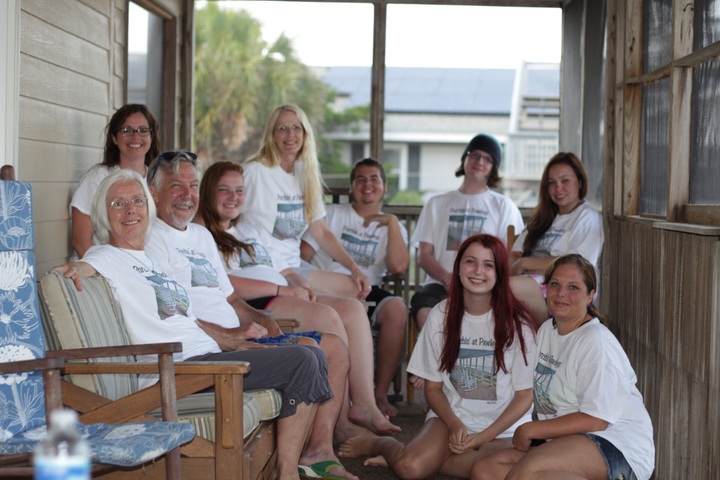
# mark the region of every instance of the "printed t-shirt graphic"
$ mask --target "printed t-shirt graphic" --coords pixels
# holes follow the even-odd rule
[[[534,256],[540,255],[543,256],[551,256],[551,252],[554,245],[566,232],[564,229],[557,229],[551,227],[541,238],[538,242],[533,252]]]
[[[177,248],[178,252],[183,255],[189,260],[191,268],[191,286],[205,286],[213,288],[219,287],[219,284],[217,272],[210,263],[202,252],[198,252],[193,249],[185,248]]]
[[[451,382],[462,398],[476,400],[497,400],[497,378],[495,374],[494,347],[494,341],[488,342],[479,338],[480,342],[491,344],[490,349],[472,349],[460,348],[458,360],[450,375]]]
[[[305,221],[304,212],[304,204],[301,198],[299,201],[291,202],[282,200],[286,196],[278,196],[277,213],[272,235],[281,240],[300,237],[304,231],[307,225]]]
[[[535,411],[540,414],[553,416],[557,414],[557,409],[550,400],[548,392],[556,370],[545,364],[538,362],[536,366],[533,392]],[[550,359],[551,363],[554,359]]]
[[[487,212],[480,212],[474,209],[467,210],[463,209],[452,209],[448,219],[447,250],[452,251],[456,251],[465,239],[474,234],[483,231],[484,224],[488,217]],[[459,210],[461,211],[455,214]]]
[[[245,251],[243,249],[239,259],[239,267],[244,268],[253,266],[264,265],[271,267],[273,267],[273,260],[271,255],[267,248],[261,244],[257,238],[250,236],[243,239],[243,242],[248,244],[253,247],[254,253],[253,258]]]
[[[169,279],[163,274],[140,267],[135,266],[135,269],[141,268],[143,271],[137,270],[144,275],[146,280],[152,287],[155,291],[155,295],[158,308],[158,314],[162,320],[175,315],[186,315],[189,307],[189,298],[186,290],[173,280]]]
[[[363,239],[346,231],[340,238],[341,244],[355,262],[362,268],[366,268],[372,266],[376,260],[375,255],[379,243],[376,236],[369,239]]]

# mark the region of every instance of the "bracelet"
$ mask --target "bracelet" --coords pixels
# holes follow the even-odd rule
[[[277,285],[276,296],[279,296],[279,292],[280,286],[279,284]]]

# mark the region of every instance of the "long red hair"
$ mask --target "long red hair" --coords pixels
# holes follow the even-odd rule
[[[522,324],[530,327],[534,334],[538,328],[538,323],[531,311],[514,296],[510,287],[510,270],[508,253],[505,245],[499,238],[486,234],[476,234],[466,239],[459,248],[455,258],[451,283],[447,299],[445,316],[444,343],[440,359],[440,371],[451,372],[459,356],[462,325],[462,321],[465,314],[464,295],[464,288],[459,278],[461,260],[468,247],[476,242],[493,253],[496,271],[496,282],[492,292],[491,306],[494,320],[494,335],[495,343],[494,356],[496,368],[495,373],[501,370],[508,373],[504,361],[504,351],[510,347],[517,336],[526,365],[528,364],[526,344],[522,334]]]

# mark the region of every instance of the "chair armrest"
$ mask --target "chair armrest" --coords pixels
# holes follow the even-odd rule
[[[87,348],[70,349],[58,350],[49,350],[45,353],[47,357],[56,357],[60,356],[69,360],[99,358],[106,358],[122,356],[131,356],[170,353],[177,353],[182,351],[182,344],[179,342],[170,342],[166,343],[146,344],[133,345],[113,346]]]
[[[246,374],[250,372],[251,366],[249,362],[243,361],[215,361],[213,362],[183,362],[175,364],[175,372],[179,375],[221,375]]]
[[[57,370],[62,369],[65,363],[65,358],[57,356],[59,357],[34,359],[32,360],[25,360],[0,363],[0,374],[6,375],[14,373],[25,372],[40,371]]]
[[[66,374],[159,374],[159,366],[155,363],[125,362],[97,362],[93,363],[66,363],[62,373]],[[247,374],[250,370],[250,364],[246,362],[227,361],[229,362],[183,362],[175,363],[174,370],[176,375],[242,375]]]

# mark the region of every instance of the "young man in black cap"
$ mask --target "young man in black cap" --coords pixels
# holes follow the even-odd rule
[[[506,241],[508,225],[514,225],[516,232],[522,232],[524,225],[520,211],[509,198],[492,190],[500,184],[499,169],[502,157],[502,147],[495,138],[486,134],[478,134],[468,144],[462,153],[460,166],[454,174],[463,178],[460,188],[431,198],[423,208],[411,240],[419,247],[418,264],[427,273],[422,288],[411,300],[411,313],[420,330],[423,326],[431,308],[446,298],[457,247],[468,237],[477,233],[491,234]]]

